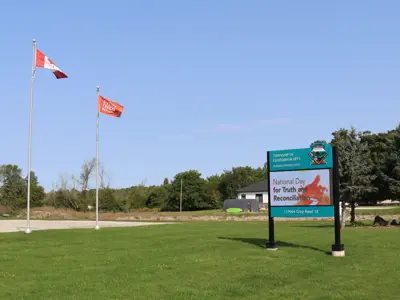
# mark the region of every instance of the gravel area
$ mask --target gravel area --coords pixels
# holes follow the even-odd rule
[[[31,220],[31,230],[34,231],[38,230],[61,229],[88,228],[94,228],[95,224],[95,221],[79,221],[59,220],[61,221],[53,220]],[[166,223],[158,222],[127,222],[105,221],[99,221],[100,228],[105,227],[130,227],[145,226],[156,225],[175,224],[170,222]],[[12,232],[25,231],[26,227],[26,220],[0,220],[0,232]]]

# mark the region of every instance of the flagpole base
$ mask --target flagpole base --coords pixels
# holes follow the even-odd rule
[[[99,230],[100,228],[99,224],[98,226],[97,224],[94,228],[95,230]]]
[[[31,228],[29,227],[27,227],[24,232],[26,234],[31,234],[32,232]]]

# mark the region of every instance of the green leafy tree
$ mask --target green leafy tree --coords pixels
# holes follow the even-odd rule
[[[224,171],[221,177],[221,181],[219,190],[221,194],[223,200],[230,199],[237,199],[237,190],[246,186],[257,182],[262,181],[267,179],[267,172],[265,172],[265,166],[262,168],[257,168],[255,169],[246,165],[245,167],[235,167],[228,171]]]
[[[160,209],[164,208],[168,200],[168,186],[167,188],[165,184],[161,186],[155,186],[150,189],[148,196],[147,206],[150,208],[160,208]]]
[[[398,186],[398,178],[396,174],[396,165],[398,161],[399,144],[398,146],[399,126],[395,130],[391,130],[387,132],[374,134],[368,131],[363,133],[360,139],[367,144],[371,154],[372,166],[372,173],[377,175],[373,181],[373,186],[376,187],[375,192],[370,193],[368,199],[371,202],[375,203],[387,199],[398,199],[400,196],[396,191],[396,186]]]
[[[341,129],[333,133],[334,138],[331,142],[332,146],[336,146],[339,156],[338,164],[339,162],[340,190],[340,198],[342,201],[342,228],[344,227],[346,215],[345,202],[349,202],[351,207],[351,223],[355,223],[355,202],[364,201],[368,198],[368,194],[376,190],[372,183],[376,176],[372,174],[372,165],[371,156],[367,144],[361,141],[361,134],[357,133],[356,128],[351,128],[351,130]]]
[[[129,211],[131,207],[131,203],[129,198],[129,194],[131,190],[131,188],[123,188],[121,189],[116,189],[112,191],[120,209],[120,210],[125,212]]]
[[[118,202],[113,190],[108,187],[106,187],[99,190],[99,206],[101,210],[108,211],[117,212],[122,210],[122,208]]]
[[[201,177],[201,173],[196,170],[190,170],[185,172],[179,173],[175,176],[170,185],[168,200],[164,209],[165,210],[178,211],[180,207],[180,199],[181,183],[181,179],[183,180],[182,199],[182,209],[186,211],[207,209],[212,208],[212,205],[209,196],[207,192],[207,185],[206,180]]]
[[[59,189],[54,192],[53,200],[55,208],[70,208],[78,211],[79,209],[78,203],[79,191],[74,189],[70,190]]]
[[[48,193],[45,200],[47,204],[51,204],[57,208],[68,208],[79,211],[80,210],[79,201],[80,191],[76,188],[77,181],[72,178],[71,180],[64,176],[60,176],[59,180],[57,184],[50,193]]]
[[[128,199],[129,199],[128,203],[125,204],[129,211],[131,209],[145,208],[146,206],[146,202],[148,198],[149,190],[150,189],[143,184],[145,183],[141,183],[140,185],[132,187],[129,192]]]
[[[223,203],[223,201],[222,196],[220,191],[221,177],[221,176],[217,174],[215,175],[209,176],[207,179],[207,190],[208,196],[210,199],[210,206],[217,208],[221,208]]]
[[[40,185],[38,179],[36,175],[32,170],[31,172],[31,182],[30,193],[31,191],[30,200],[30,206],[33,207],[38,207],[43,205],[43,201],[44,201],[46,194],[43,187],[41,186]],[[27,187],[28,181],[28,177],[26,177],[25,180],[25,184]]]
[[[385,161],[384,161],[381,174],[380,174],[387,187],[387,198],[395,200],[396,199],[400,199],[400,124],[395,130],[391,132],[393,139],[389,145]]]
[[[0,181],[2,185],[1,194],[0,204],[8,207],[12,210],[17,210],[23,207],[26,202],[26,184],[21,174],[22,170],[16,165],[2,165],[0,168]]]

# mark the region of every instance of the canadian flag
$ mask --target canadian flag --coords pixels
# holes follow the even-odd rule
[[[57,67],[51,59],[40,51],[41,50],[36,49],[36,66],[39,67],[51,70],[57,79],[68,78],[68,76]]]

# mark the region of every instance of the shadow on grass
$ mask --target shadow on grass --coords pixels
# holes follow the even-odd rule
[[[222,237],[218,237],[218,239],[224,240],[228,240],[245,243],[257,246],[261,248],[266,248],[267,239],[253,238],[242,238]],[[286,248],[284,247],[293,248],[299,248],[312,250],[324,253],[324,254],[331,255],[331,252],[315,247],[311,246],[301,245],[288,242],[281,241],[277,241],[276,244],[278,248]]]

